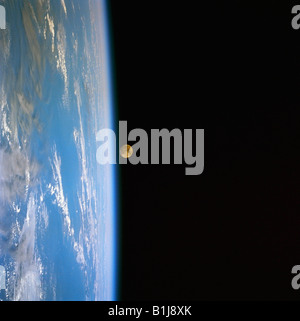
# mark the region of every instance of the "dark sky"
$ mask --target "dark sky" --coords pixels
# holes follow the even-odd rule
[[[300,262],[299,164],[300,68],[300,33],[291,28],[291,5],[262,5],[244,4],[240,1],[215,1],[209,6],[199,2],[111,0],[111,12],[115,55],[116,93],[120,120],[127,120],[129,129],[142,128],[149,132],[153,128],[194,128],[205,129],[205,170],[201,176],[184,176],[184,165],[127,165],[121,167],[122,209],[121,241],[122,251],[122,283],[121,298],[125,300],[161,300],[300,299],[300,293],[291,288],[291,268]]]

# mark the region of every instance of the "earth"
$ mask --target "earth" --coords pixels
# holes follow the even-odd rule
[[[0,242],[0,264],[5,270],[5,289],[0,291],[0,300],[73,300],[117,300],[116,211],[116,170],[110,165],[100,166],[96,160],[96,133],[102,128],[113,128],[114,116],[111,85],[110,54],[109,48],[110,42],[107,6],[105,0],[0,0],[6,11],[6,30],[0,30]]]

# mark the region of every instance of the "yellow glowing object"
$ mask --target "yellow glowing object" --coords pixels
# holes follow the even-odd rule
[[[132,156],[133,152],[133,148],[129,145],[123,145],[120,150],[120,155],[124,158],[130,158]]]

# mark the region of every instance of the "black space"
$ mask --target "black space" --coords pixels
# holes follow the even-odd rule
[[[300,32],[291,28],[291,4],[276,5],[272,2],[256,5],[239,1],[211,1],[212,5],[208,6],[199,1],[170,1],[110,0],[114,45],[116,80],[116,96],[119,112],[118,120],[127,120],[129,129],[142,128],[148,131],[152,128],[205,128],[205,170],[201,176],[184,176],[184,166],[132,165],[122,166],[122,233],[121,237],[122,257],[122,281],[121,300],[175,300],[300,299],[300,293],[291,288],[291,268],[300,262],[299,162],[300,70]]]

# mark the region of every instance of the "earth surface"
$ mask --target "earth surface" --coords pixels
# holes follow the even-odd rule
[[[102,128],[112,127],[113,115],[110,80],[109,35],[107,7],[104,0],[0,0],[6,11],[6,30],[0,30],[0,245],[0,266],[5,268],[5,290],[0,291],[0,300],[115,300],[117,295],[116,228],[116,213],[115,172],[114,167],[98,165],[96,159],[96,132]]]

